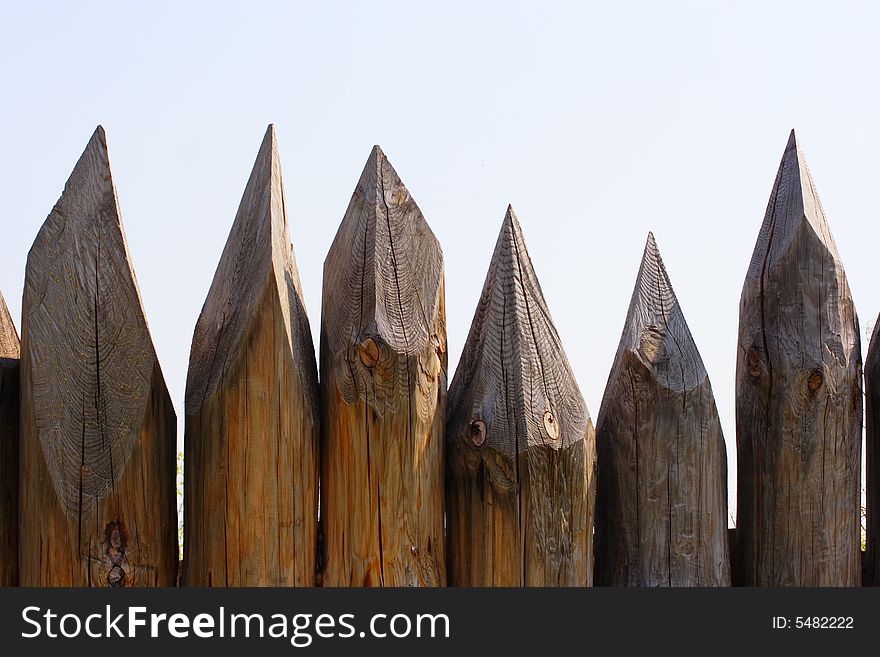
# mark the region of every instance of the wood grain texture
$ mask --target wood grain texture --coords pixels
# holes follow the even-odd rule
[[[730,586],[730,573],[727,528],[727,477],[725,444],[709,378],[672,287],[653,235],[649,234],[618,349],[612,368],[597,421],[598,480],[596,519],[596,585],[617,586]]]
[[[198,586],[314,586],[316,568],[319,423],[317,364],[288,227],[279,153],[273,127],[269,125],[194,333],[186,391],[184,584]]]
[[[5,358],[18,359],[20,356],[20,340],[14,323],[4,299],[2,293],[0,293],[0,358]]]
[[[176,420],[148,330],[123,231],[103,130],[99,125],[73,171],[60,198],[40,230],[27,258],[22,325],[20,505],[29,512],[20,515],[20,578],[22,585],[71,586],[174,585],[177,567],[175,467]]]
[[[19,441],[19,363],[20,350],[19,337],[3,297],[0,292],[0,586],[16,586],[18,582],[18,521]]]
[[[736,378],[736,412],[738,463],[737,549],[735,581],[746,586],[857,586],[860,582],[860,459],[862,409],[861,364],[858,321],[843,268],[797,138],[792,132],[783,156],[743,288],[741,301]]]
[[[444,545],[443,443],[447,381],[446,341],[442,251],[418,207],[377,145],[370,155],[324,264],[321,348],[321,395],[323,420],[321,510],[324,536],[323,581],[324,586],[434,586],[446,584]]]
[[[447,421],[447,480],[450,583],[461,586],[590,586],[593,573],[592,531],[595,490],[595,437],[589,414],[570,367],[532,265],[516,215],[509,206],[505,216],[476,311],[449,394]]]
[[[873,329],[866,358],[864,372],[865,397],[866,451],[866,547],[864,577],[863,585],[880,586],[880,317]]]

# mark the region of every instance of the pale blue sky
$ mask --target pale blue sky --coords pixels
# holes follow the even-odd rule
[[[180,419],[191,335],[266,125],[277,124],[293,240],[314,333],[318,337],[322,262],[371,147],[379,142],[417,201],[445,250],[450,379],[462,347],[507,203],[518,213],[538,276],[592,415],[596,418],[647,232],[653,230],[714,386],[735,480],[733,394],[738,305],[742,282],[789,129],[797,129],[846,268],[865,336],[880,307],[876,244],[880,93],[878,83],[880,9],[873,3],[507,2],[143,2],[4,2],[0,26],[0,199],[0,288],[18,319],[26,253],[96,124],[104,124],[129,243],[152,334]]]

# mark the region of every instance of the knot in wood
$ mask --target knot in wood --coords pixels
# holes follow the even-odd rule
[[[120,587],[124,586],[125,580],[125,574],[120,565],[113,565],[110,570],[107,576],[107,582],[109,587]]]
[[[661,362],[666,359],[666,351],[664,343],[666,335],[664,328],[654,324],[645,327],[640,337],[639,350],[641,357],[646,363],[653,364]]]
[[[480,420],[474,420],[470,426],[470,437],[473,444],[478,447],[482,446],[484,444],[486,437],[486,427],[484,422]]]
[[[398,207],[403,205],[406,202],[408,195],[405,189],[396,189],[392,194],[392,204]]]
[[[107,574],[107,585],[111,587],[124,587],[126,582],[126,575],[123,567],[123,563],[126,556],[126,528],[122,522],[109,522],[105,528],[105,561],[109,566]]]
[[[553,442],[557,441],[559,436],[559,428],[558,423],[550,410],[546,410],[543,415],[543,424],[546,432]]]
[[[810,392],[815,392],[822,385],[824,378],[823,374],[821,370],[816,369],[811,372],[808,378],[808,388]]]
[[[365,338],[359,343],[358,348],[359,357],[364,365],[369,368],[373,368],[377,365],[379,358],[379,347],[373,338],[368,337]]]
[[[762,372],[762,368],[760,358],[754,348],[750,348],[747,352],[747,358],[746,356],[748,374],[753,378],[759,378]]]

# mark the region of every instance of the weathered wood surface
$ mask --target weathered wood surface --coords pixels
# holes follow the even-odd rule
[[[198,586],[309,586],[315,583],[319,428],[318,380],[314,349],[289,233],[279,154],[273,127],[269,125],[194,333],[186,391],[184,584]]]
[[[873,329],[864,367],[866,444],[866,547],[864,577],[864,585],[880,586],[880,316]]]
[[[443,447],[447,377],[447,364],[442,250],[416,204],[378,145],[369,157],[324,264],[321,347],[322,451],[321,515],[324,536],[323,581],[324,586],[435,586],[445,584]]]
[[[508,207],[465,347],[450,389],[447,418],[447,480],[450,583],[460,586],[589,586],[593,581],[592,529],[595,492],[595,437],[590,417],[553,324],[515,214]]]
[[[596,585],[614,586],[730,586],[730,568],[727,529],[727,476],[725,443],[708,375],[670,282],[653,236],[649,234],[622,334],[597,421],[598,480],[595,538],[596,544]]]
[[[736,378],[736,412],[738,459],[737,584],[763,586],[857,586],[860,582],[860,463],[862,407],[861,366],[858,321],[842,264],[796,136],[793,131],[783,156],[743,288],[741,303]]]
[[[27,258],[23,307],[21,358],[21,456],[20,517],[20,581],[22,585],[69,586],[174,585],[177,568],[175,477],[176,419],[148,331],[137,284],[127,249],[103,131],[99,125],[71,175],[60,198],[40,230]]]
[[[0,586],[15,586],[18,582],[18,542],[19,420],[19,367],[20,347],[18,334],[3,297],[0,292]]]

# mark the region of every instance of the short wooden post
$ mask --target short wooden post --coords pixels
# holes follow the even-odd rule
[[[169,586],[175,583],[177,567],[175,468],[176,420],[146,324],[139,292],[128,254],[103,130],[99,125],[71,175],[60,198],[40,230],[28,256],[23,303],[21,359],[20,582],[26,586]]]
[[[314,586],[317,518],[319,413],[315,354],[289,233],[278,149],[273,126],[268,127],[193,336],[186,395],[184,584],[196,586]]]
[[[323,419],[321,510],[325,544],[323,585],[328,586],[435,586],[445,584],[443,446],[446,393],[446,341],[442,250],[415,203],[378,145],[371,153],[324,264],[321,349],[320,363]]]
[[[16,586],[18,582],[18,512],[19,450],[19,366],[20,348],[19,337],[2,294],[0,294],[0,586]]]
[[[857,586],[860,582],[860,460],[862,409],[861,364],[858,321],[843,268],[796,135],[792,132],[783,156],[743,288],[741,301],[736,378],[736,412],[738,459],[737,584],[757,586]]]
[[[725,444],[709,378],[668,277],[653,235],[649,234],[619,346],[611,371],[597,422],[598,483],[596,518],[596,585],[615,586],[730,586],[730,572],[727,529],[727,477]]]
[[[864,372],[865,395],[866,453],[866,547],[864,577],[863,585],[880,586],[880,316],[874,326],[866,358]]]
[[[471,328],[450,390],[447,423],[448,518],[450,583],[460,586],[589,586],[593,581],[592,527],[595,492],[595,437],[590,417],[553,324],[516,217],[510,206],[505,216]]]

